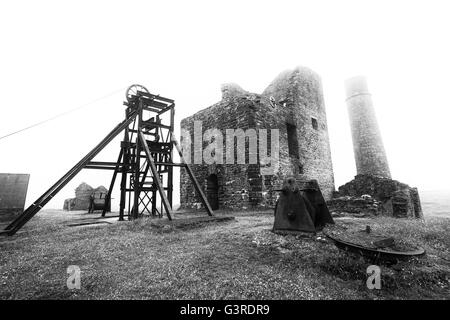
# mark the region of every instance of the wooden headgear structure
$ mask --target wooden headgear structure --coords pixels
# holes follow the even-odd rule
[[[110,186],[104,202],[110,204],[112,191],[118,174],[121,174],[120,181],[120,203],[119,220],[124,220],[126,210],[129,219],[135,219],[146,214],[163,217],[164,211],[170,221],[172,219],[173,191],[173,166],[184,167],[192,180],[194,186],[208,214],[213,215],[211,207],[189,164],[185,161],[180,147],[174,135],[174,126],[175,104],[173,100],[152,94],[144,87],[140,85],[132,85],[126,90],[125,113],[125,119],[114,128],[103,140],[21,214],[7,226],[1,234],[13,235],[24,225],[72,179],[83,169],[93,169],[112,170],[113,174]],[[120,132],[124,132],[124,136],[117,161],[111,162],[92,161],[96,155],[110,143]],[[173,156],[174,146],[180,157],[182,163],[173,163]],[[102,216],[106,213],[104,208]]]

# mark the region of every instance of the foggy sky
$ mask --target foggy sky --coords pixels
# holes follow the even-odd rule
[[[0,3],[0,136],[60,113],[93,101],[112,92],[116,93],[59,119],[0,141],[0,173],[31,173],[27,204],[36,199],[98,143],[124,116],[123,100],[126,87],[138,82],[153,92],[176,100],[176,135],[180,120],[220,100],[220,84],[233,81],[251,92],[261,93],[281,71],[301,65],[311,68],[322,76],[336,187],[352,179],[356,173],[344,89],[344,80],[357,74],[367,77],[393,178],[417,187],[421,190],[450,189],[447,184],[450,179],[448,138],[450,138],[448,80],[450,72],[448,31],[450,27],[447,1],[131,1],[17,1]],[[64,198],[74,197],[74,188],[83,181],[93,186],[104,185],[108,187],[112,172],[85,170],[71,181],[46,207],[62,208]],[[120,136],[96,159],[115,162],[119,149]],[[113,194],[113,209],[118,206],[118,196]],[[180,181],[176,173],[175,190]],[[176,189],[175,202],[179,199]]]

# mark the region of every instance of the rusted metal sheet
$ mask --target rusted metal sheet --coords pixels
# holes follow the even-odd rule
[[[319,184],[318,184],[317,180],[309,180],[301,191],[302,195],[310,202],[314,209],[314,213],[313,217],[314,223],[316,230],[320,230],[327,224],[334,224],[334,222],[327,206],[324,198],[320,190]]]
[[[0,222],[6,222],[11,220],[19,214],[23,212],[25,203],[29,180],[30,174],[22,174],[0,173]]]
[[[294,234],[300,232],[315,232],[320,230],[327,224],[335,224],[330,214],[318,184],[316,180],[303,181],[303,188],[300,188],[299,183],[295,177],[291,176],[284,180],[280,195],[275,208],[275,217],[273,231],[282,234]]]
[[[328,232],[324,234],[332,240],[337,247],[342,250],[356,253],[362,256],[373,260],[373,263],[378,263],[381,261],[393,263],[396,263],[402,260],[407,260],[414,257],[425,255],[426,251],[422,248],[417,246],[412,246],[406,251],[403,247],[403,251],[395,250],[395,248],[391,248],[387,247],[383,248],[373,248],[362,245],[349,242],[343,240],[334,235],[330,235]]]
[[[380,240],[376,241],[373,241],[373,245],[377,248],[382,248],[394,246],[395,242],[393,238],[387,238],[385,239]]]

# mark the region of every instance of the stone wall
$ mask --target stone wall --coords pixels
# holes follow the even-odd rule
[[[224,164],[192,164],[192,168],[203,189],[208,191],[207,180],[211,174],[217,175],[219,186],[219,207],[237,209],[273,207],[277,196],[276,189],[288,175],[295,175],[304,180],[317,179],[326,200],[331,198],[334,188],[334,181],[328,136],[326,115],[320,78],[312,71],[306,68],[298,68],[294,70],[284,72],[275,79],[262,94],[249,93],[235,84],[222,85],[222,100],[214,105],[199,112],[181,121],[181,127],[191,133],[191,160],[194,161],[194,121],[202,121],[202,133],[211,128],[217,128],[222,132],[224,139],[224,149],[226,145],[226,129],[255,129],[259,133],[259,129],[267,129],[267,140],[268,156],[272,152],[270,143],[271,139],[271,129],[278,129],[280,156],[278,173],[267,175],[261,174],[260,160],[262,155],[257,154],[258,164],[249,164],[248,140],[245,147],[246,164],[225,164],[226,154],[225,148],[223,152]],[[181,204],[182,208],[200,207],[200,201],[186,172],[182,168],[180,186]],[[289,152],[288,141],[288,124],[296,131],[298,152]],[[208,145],[209,141],[203,141],[203,149]]]
[[[363,217],[375,215],[381,215],[384,213],[382,203],[379,201],[369,196],[358,197],[354,196],[343,196],[332,199],[327,202],[328,207],[333,216],[344,216],[348,215],[353,216]]]
[[[254,106],[252,101],[244,94],[236,94],[236,89],[233,95],[228,95],[228,89],[231,86],[223,86],[224,99],[218,103],[192,116],[181,121],[181,127],[191,133],[191,148],[190,152],[191,166],[197,179],[206,193],[207,186],[207,180],[209,176],[213,174],[217,175],[218,187],[219,207],[231,208],[252,206],[255,202],[255,191],[254,182],[250,179],[254,172],[259,171],[259,165],[255,164],[248,164],[248,155],[246,155],[246,164],[233,164],[227,165],[218,163],[210,164],[194,164],[195,155],[194,140],[194,121],[201,121],[202,125],[202,135],[207,129],[214,128],[220,129],[224,137],[223,161],[225,164],[226,129],[231,129],[240,128],[244,130],[255,127],[255,121],[253,112],[251,110]],[[182,208],[200,208],[201,202],[185,169],[182,167],[180,177],[180,200]],[[210,142],[204,140],[200,151],[202,151],[208,146]],[[181,137],[181,144],[184,145],[184,137]],[[183,150],[184,154],[187,152]]]
[[[280,132],[280,167],[281,171],[277,183],[281,183],[287,175],[298,175],[300,179],[309,180],[313,179],[317,180],[325,199],[330,199],[335,188],[330,146],[329,141],[327,120],[321,80],[317,74],[308,68],[301,67],[281,73],[266,89],[263,94],[266,98],[272,96],[276,102],[276,108],[261,107],[257,114],[265,127],[278,128]],[[298,157],[289,155],[286,123],[296,126],[299,150]]]
[[[356,198],[366,195],[369,195],[380,202],[376,214],[381,214],[396,217],[421,218],[423,217],[420,200],[417,188],[413,188],[405,184],[395,180],[368,175],[356,175],[355,179],[339,187],[339,191],[335,195],[335,199],[329,201],[330,210],[338,209],[341,211],[351,211],[352,201]],[[348,209],[343,208],[342,197],[347,197]]]
[[[108,190],[104,186],[100,186],[94,189],[89,185],[83,182],[75,190],[75,198],[69,198],[64,201],[63,210],[88,210],[90,205],[90,200],[92,194],[96,199],[100,198],[100,194],[104,198]],[[109,206],[107,211],[111,211]]]

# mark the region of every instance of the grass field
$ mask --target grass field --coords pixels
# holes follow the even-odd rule
[[[381,265],[382,290],[369,290],[366,286],[366,268],[372,263],[360,257],[340,251],[328,240],[314,236],[307,237],[281,236],[272,233],[273,216],[271,212],[217,213],[218,217],[234,215],[234,220],[222,222],[166,225],[151,219],[88,226],[68,227],[69,222],[75,222],[86,216],[79,212],[64,213],[57,210],[44,210],[27,225],[23,232],[12,237],[0,238],[0,299],[434,299],[449,299],[450,249],[450,218],[430,217],[425,222],[387,218],[367,219],[336,219],[336,223],[371,225],[373,230],[379,229],[420,245],[428,251],[426,257],[391,266]],[[81,290],[69,290],[65,284],[69,276],[66,272],[69,265],[78,265],[81,269]]]

